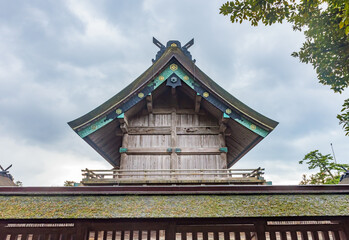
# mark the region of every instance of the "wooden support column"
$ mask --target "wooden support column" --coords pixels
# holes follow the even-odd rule
[[[171,145],[172,151],[170,159],[170,169],[174,169],[178,168],[178,156],[175,150],[177,147],[177,140],[176,121],[177,115],[176,110],[178,105],[177,103],[177,99],[176,88],[172,88],[171,91],[171,103],[172,107],[171,116]]]
[[[120,167],[121,169],[125,169],[125,167],[126,163],[125,163],[127,160],[127,152],[122,152],[124,153],[121,153],[120,163]],[[122,148],[126,148],[127,150],[128,145],[128,141],[129,137],[128,133],[125,133],[123,136],[122,144]]]
[[[150,114],[151,113],[153,112],[153,104],[152,95],[148,95],[147,97],[146,95],[147,109]]]
[[[200,95],[196,95],[195,100],[195,113],[199,113],[200,109],[201,102],[202,98]]]
[[[227,152],[221,152],[220,156],[223,164],[222,166],[216,166],[220,169],[221,168],[226,169],[227,167]],[[224,134],[220,133],[219,136],[220,147],[222,148],[226,148],[226,146]]]
[[[121,129],[123,133],[127,133],[128,131],[128,125],[129,127],[128,121],[125,115],[121,116],[123,117],[118,118],[120,123],[120,129]]]

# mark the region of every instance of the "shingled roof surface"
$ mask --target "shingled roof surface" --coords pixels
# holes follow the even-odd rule
[[[203,187],[197,189],[196,193],[190,191],[180,193],[172,190],[167,194],[146,191],[139,194],[123,192],[106,192],[102,194],[92,195],[84,187],[78,188],[69,193],[69,188],[62,194],[43,191],[39,192],[25,192],[25,188],[14,193],[2,192],[0,196],[0,219],[38,219],[101,218],[192,218],[231,217],[260,217],[293,216],[349,216],[349,190],[347,185],[339,189],[335,188],[323,192],[321,188],[315,189],[310,188],[306,194],[307,188],[298,188],[294,191],[287,191],[287,186],[281,191],[275,191],[276,188],[255,187],[256,189],[252,191],[243,187],[239,188],[228,187],[226,192],[207,190]],[[241,194],[235,191],[242,188]]]
[[[268,118],[252,109],[237,99],[216,83],[203,72],[184,54],[180,48],[176,47],[169,47],[157,61],[134,81],[125,88],[101,105],[90,112],[75,120],[68,123],[71,128],[76,129],[97,119],[116,108],[132,95],[135,91],[145,86],[163,69],[172,61],[175,59],[198,80],[220,98],[235,109],[239,111],[247,117],[259,122],[263,126],[271,130],[275,128],[278,124],[278,122]]]

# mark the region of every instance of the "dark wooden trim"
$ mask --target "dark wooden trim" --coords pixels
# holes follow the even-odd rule
[[[235,186],[237,185],[203,186],[198,185],[196,186],[99,186],[95,187],[91,186],[79,187],[0,187],[0,195],[105,195],[146,194],[156,195],[171,194],[238,194],[262,194],[266,195],[273,194],[349,194],[349,187],[346,185],[295,185],[288,186],[284,185],[276,186]]]

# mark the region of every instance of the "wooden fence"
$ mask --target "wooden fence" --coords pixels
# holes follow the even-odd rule
[[[194,219],[142,219],[124,220],[120,219],[92,220],[84,219],[67,221],[57,220],[0,220],[0,240],[81,240],[194,240],[348,240],[349,232],[349,218],[341,217],[333,217],[325,219],[321,218],[300,218],[291,217],[287,218],[238,218]]]
[[[150,170],[142,169],[128,169],[119,170],[115,169],[107,170],[94,170],[86,169],[82,170],[83,180],[83,184],[96,183],[120,183],[118,184],[128,183],[151,182],[152,180],[156,183],[166,183],[179,182],[183,183],[188,182],[190,183],[195,182],[209,182],[232,183],[237,182],[242,183],[246,182],[247,183],[266,183],[262,176],[264,173],[264,168],[258,168],[256,169],[148,169]]]

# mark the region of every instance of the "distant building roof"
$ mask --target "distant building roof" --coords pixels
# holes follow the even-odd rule
[[[15,186],[15,184],[12,179],[8,178],[10,177],[0,175],[0,186]]]

